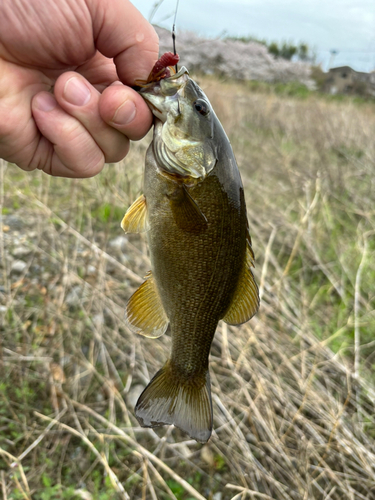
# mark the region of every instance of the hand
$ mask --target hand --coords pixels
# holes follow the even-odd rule
[[[142,98],[127,85],[133,85],[136,79],[146,79],[158,56],[158,38],[153,28],[128,0],[47,0],[0,0],[0,156],[26,170],[40,169],[51,175],[67,177],[90,177],[101,171],[105,162],[120,161],[129,151],[129,139],[136,140],[145,135],[152,123],[151,113]]]

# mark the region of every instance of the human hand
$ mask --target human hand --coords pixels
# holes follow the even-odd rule
[[[51,175],[67,177],[90,177],[100,172],[106,162],[117,162],[127,154],[130,140],[138,140],[146,134],[152,123],[152,115],[143,99],[127,85],[133,85],[135,79],[146,79],[158,56],[158,38],[152,27],[128,0],[56,0],[52,1],[38,0],[0,0],[0,157],[28,171],[38,168]]]

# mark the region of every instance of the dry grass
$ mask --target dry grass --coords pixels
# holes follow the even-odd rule
[[[374,104],[337,103],[313,97],[301,100],[249,92],[244,86],[216,82],[207,77],[199,82],[206,90],[231,139],[243,176],[262,299],[261,311],[251,322],[236,329],[220,324],[212,346],[211,365],[215,431],[208,445],[201,446],[170,426],[153,431],[139,428],[132,409],[137,395],[166,358],[171,340],[166,336],[154,341],[133,336],[123,322],[124,304],[149,267],[144,237],[123,237],[119,224],[124,211],[140,192],[145,149],[151,138],[135,145],[125,163],[108,166],[98,178],[83,181],[48,178],[40,173],[25,174],[12,166],[1,165],[1,204],[3,209],[0,274],[1,339],[0,354],[0,480],[4,499],[106,498],[157,499],[375,499],[374,347],[375,307],[375,194]],[[21,272],[13,269],[18,258],[27,264]]]

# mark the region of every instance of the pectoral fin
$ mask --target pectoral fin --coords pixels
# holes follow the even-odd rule
[[[172,211],[174,219],[177,225],[182,231],[195,234],[199,234],[206,230],[208,226],[207,220],[197,204],[188,192],[185,186],[179,187],[169,196]]]
[[[139,233],[147,231],[149,229],[147,219],[147,212],[146,199],[144,195],[140,195],[135,201],[129,208],[126,213],[122,220],[121,225],[122,229],[127,233]]]
[[[254,256],[250,244],[248,243],[246,251],[246,261],[230,306],[222,320],[231,325],[239,325],[247,321],[253,317],[258,310],[260,301],[259,296],[258,287],[255,281],[251,268],[254,264]]]
[[[127,303],[125,317],[129,327],[134,333],[140,334],[150,338],[157,338],[164,334],[168,326],[169,319],[166,315],[154,280],[151,271],[146,276],[146,280],[136,291],[131,297]]]

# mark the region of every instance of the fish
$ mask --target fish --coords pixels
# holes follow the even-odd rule
[[[141,394],[135,406],[135,415],[142,427],[154,427],[173,424],[198,442],[207,442],[212,434],[213,418],[209,369],[209,351],[220,319],[230,325],[240,325],[254,316],[259,306],[259,292],[252,270],[254,260],[242,181],[230,142],[206,95],[183,66],[177,72],[166,64],[176,60],[166,54],[157,62],[147,81],[142,83],[139,92],[149,106],[154,116],[153,139],[146,153],[143,193],[128,209],[121,224],[126,233],[146,232],[152,269],[145,275],[145,280],[128,301],[125,315],[128,326],[134,333],[157,339],[169,329],[172,341],[170,356],[164,365],[154,376]]]

